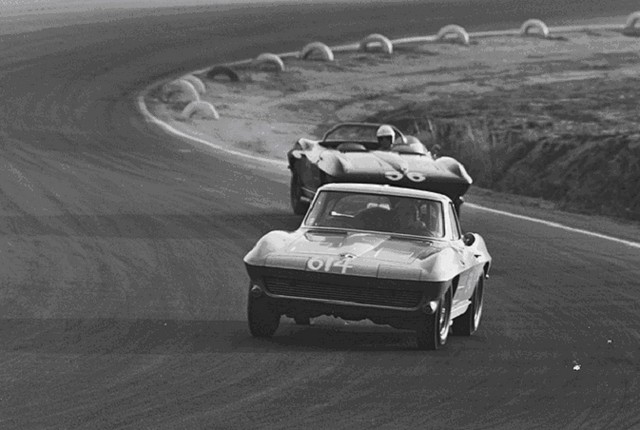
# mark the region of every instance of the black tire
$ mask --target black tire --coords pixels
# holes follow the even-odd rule
[[[254,298],[250,293],[248,301],[248,319],[249,329],[253,337],[257,337],[261,338],[273,336],[279,326],[280,318],[280,314],[272,307],[267,298],[263,297]]]
[[[471,303],[464,314],[454,320],[452,327],[454,336],[470,336],[477,331],[482,314],[483,304],[484,278],[482,275],[478,280],[471,299]]]
[[[445,345],[449,335],[451,319],[452,297],[450,287],[440,300],[437,311],[432,315],[424,315],[419,319],[418,326],[416,330],[416,340],[418,349],[423,350],[436,350]]]
[[[299,177],[297,173],[292,169],[292,174],[290,186],[290,196],[291,206],[293,211],[295,215],[305,215],[309,207],[309,203],[302,200],[303,195],[302,190],[302,185]]]

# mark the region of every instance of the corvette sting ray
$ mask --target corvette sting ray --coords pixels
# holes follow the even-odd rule
[[[484,241],[479,234],[462,232],[453,203],[447,196],[432,192],[385,185],[339,183],[320,186],[300,227],[294,232],[274,231],[265,234],[246,255],[244,261],[250,280],[248,291],[248,323],[251,334],[256,337],[274,336],[283,315],[292,318],[299,324],[309,323],[310,318],[327,315],[349,320],[369,320],[375,323],[415,331],[417,346],[421,349],[435,350],[446,343],[449,333],[469,336],[477,330],[482,315],[484,287],[492,261]]]

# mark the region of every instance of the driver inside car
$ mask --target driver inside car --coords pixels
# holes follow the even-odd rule
[[[394,142],[395,138],[395,133],[393,129],[390,125],[381,125],[377,130],[376,135],[379,145],[378,150],[386,151],[390,150],[391,147]]]
[[[419,218],[419,210],[415,203],[410,199],[401,199],[393,206],[393,215],[392,219],[393,231],[398,233],[422,235],[427,233],[428,229],[425,223]]]

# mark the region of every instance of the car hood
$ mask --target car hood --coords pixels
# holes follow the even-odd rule
[[[447,242],[407,236],[399,236],[381,233],[354,231],[302,230],[292,233],[282,232],[271,232],[260,240],[254,249],[248,253],[244,260],[247,265],[257,267],[266,267],[383,278],[419,280],[442,280],[451,279],[459,269],[459,260]]]
[[[395,177],[399,178],[407,174],[421,174],[430,178],[437,178],[441,180],[452,180],[459,181],[461,178],[428,156],[424,155],[406,154],[384,151],[358,152],[342,152],[334,150],[326,150],[320,157],[318,162],[320,169],[337,175],[356,176],[364,174],[378,174],[382,176],[387,176],[391,179]]]
[[[374,233],[352,232],[346,234],[341,232],[336,233],[317,231],[308,231],[295,239],[285,248],[281,252],[285,254],[300,255],[333,256],[337,258],[361,258],[370,261],[389,262],[403,265],[412,264],[418,256],[424,258],[425,250],[430,249],[436,253],[439,249],[433,246],[433,242],[423,239],[399,238],[386,234]]]

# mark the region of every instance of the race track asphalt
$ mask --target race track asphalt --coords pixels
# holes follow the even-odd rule
[[[506,428],[640,428],[640,255],[634,247],[471,209],[464,213],[464,228],[484,235],[496,263],[487,287],[484,317],[478,334],[468,339],[452,338],[442,351],[427,353],[414,350],[413,333],[369,325],[327,320],[308,328],[285,321],[272,341],[251,339],[245,323],[246,277],[241,258],[264,232],[277,228],[294,229],[300,220],[289,213],[287,180],[283,173],[249,165],[166,134],[142,118],[135,103],[139,91],[152,82],[219,62],[253,57],[263,51],[292,51],[315,39],[331,44],[353,41],[375,31],[391,37],[433,33],[452,20],[470,30],[512,28],[534,16],[555,24],[607,16],[624,16],[635,9],[634,2],[570,1],[459,0],[448,3],[378,4],[364,8],[351,4],[224,8],[204,7],[130,13],[103,22],[0,36],[0,233],[0,428],[152,428]]]

